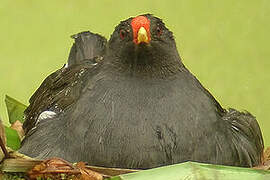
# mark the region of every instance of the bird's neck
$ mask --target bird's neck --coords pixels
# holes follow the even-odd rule
[[[134,76],[149,77],[153,77],[164,78],[175,75],[177,73],[183,68],[183,65],[179,56],[178,53],[166,54],[162,54],[159,52],[152,52],[150,53],[132,53],[120,56],[116,54],[111,54],[107,56],[109,58],[105,58],[105,63],[107,67],[110,67],[111,71],[114,71],[122,74]]]

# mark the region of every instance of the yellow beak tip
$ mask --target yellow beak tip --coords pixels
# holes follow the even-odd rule
[[[137,42],[139,43],[143,42],[148,43],[149,41],[149,40],[146,29],[144,27],[140,27],[140,28],[138,32]]]

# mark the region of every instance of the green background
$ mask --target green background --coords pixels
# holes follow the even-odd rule
[[[72,42],[70,35],[87,30],[100,33],[108,38],[119,21],[143,13],[152,13],[162,18],[170,29],[174,32],[179,50],[185,64],[210,91],[224,107],[231,107],[252,112],[257,118],[263,131],[266,145],[270,146],[270,109],[270,84],[269,72],[270,64],[270,35],[270,0],[226,0],[221,1],[213,0],[180,0],[170,1],[160,0],[150,1],[144,0],[122,1],[112,0],[99,1],[51,0],[44,1],[32,0],[1,0],[0,8],[0,116],[7,122],[6,110],[4,104],[4,95],[7,94],[26,104],[30,96],[41,83],[45,77],[63,65],[67,59]]]

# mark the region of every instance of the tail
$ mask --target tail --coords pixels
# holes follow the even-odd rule
[[[234,109],[229,109],[227,113],[223,116],[224,120],[228,123],[230,133],[230,137],[232,141],[231,147],[235,149],[236,151],[235,156],[238,156],[240,165],[245,165],[251,167],[257,166],[257,165],[261,164],[263,155],[264,145],[264,144],[261,131],[257,121],[255,117],[253,116],[248,112],[240,112]]]
[[[71,48],[68,60],[68,66],[75,64],[77,64],[81,61],[87,59],[92,59],[96,57],[103,56],[104,54],[107,42],[106,38],[102,37],[101,35],[92,33],[93,32],[86,31],[84,32],[83,32],[73,35],[72,38],[75,39],[75,42]]]

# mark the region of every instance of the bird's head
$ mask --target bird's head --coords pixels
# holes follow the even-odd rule
[[[163,67],[167,67],[168,63],[170,65],[176,62],[176,63],[180,64],[180,58],[178,54],[173,34],[165,25],[162,20],[150,14],[139,15],[139,16],[130,18],[121,22],[115,29],[108,43],[108,48],[110,56],[113,54],[115,58],[113,60],[118,63],[125,64],[132,68],[133,70],[137,68],[141,71],[146,68],[147,70],[152,69],[155,67],[159,68]]]

